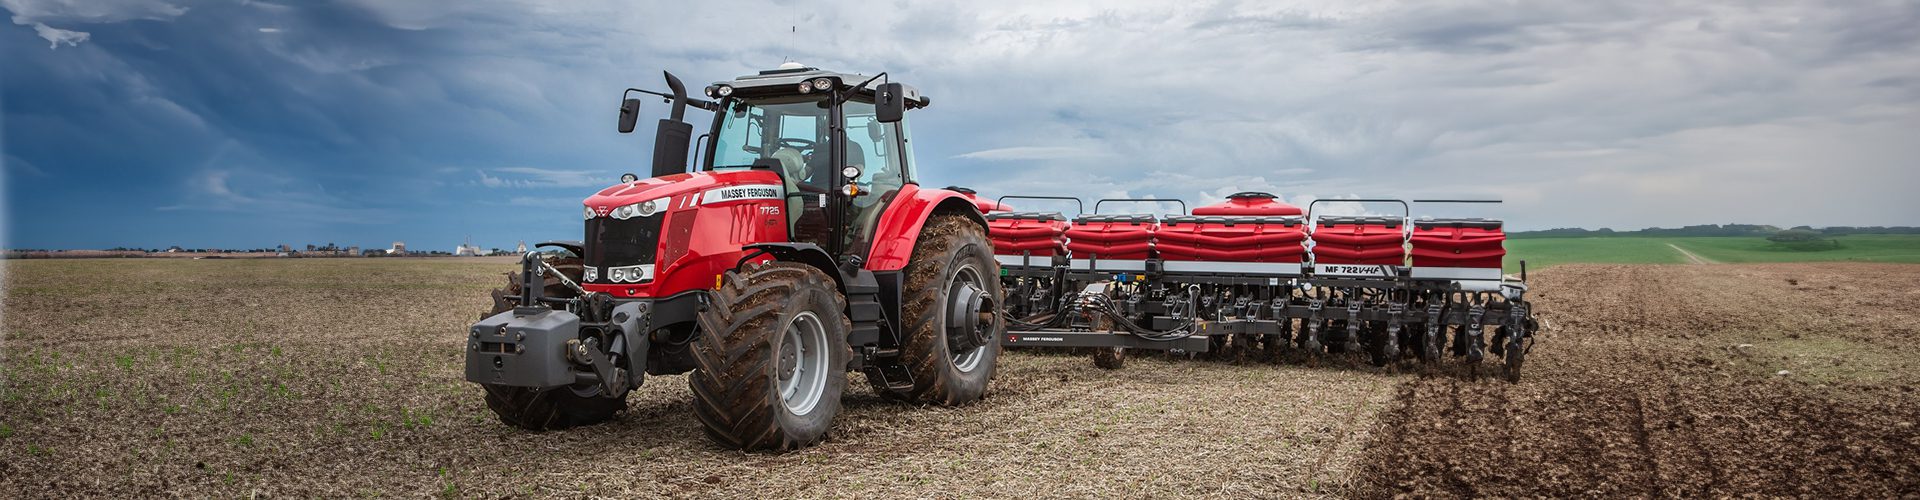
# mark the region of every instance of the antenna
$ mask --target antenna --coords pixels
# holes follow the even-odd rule
[[[783,57],[783,62],[789,62],[793,61],[791,54],[796,43],[797,35],[797,24],[790,25],[790,36],[789,43],[787,50],[789,54]]]

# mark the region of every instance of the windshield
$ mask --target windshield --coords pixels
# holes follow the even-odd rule
[[[831,166],[834,143],[829,138],[832,108],[826,95],[725,100],[712,141],[711,168],[717,170],[749,168],[757,164],[778,170],[785,185],[789,233],[795,241],[813,242],[828,248],[854,248],[856,255],[864,255],[879,214],[908,179],[902,123],[879,123],[874,104],[861,96],[845,102],[840,109],[844,114],[844,164]],[[847,166],[858,170],[855,176],[842,180],[837,177]],[[835,223],[829,211],[830,199],[836,201],[834,212],[846,215]],[[856,195],[841,194],[841,183],[850,183]]]
[[[729,101],[722,113],[722,122],[714,138],[713,169],[746,168],[763,159],[775,160],[786,172],[800,173],[817,155],[822,162],[827,156],[825,134],[828,124],[828,103],[823,96],[793,96],[779,98]]]

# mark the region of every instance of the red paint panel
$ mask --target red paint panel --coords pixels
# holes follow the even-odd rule
[[[1155,234],[1155,247],[1161,258],[1168,260],[1296,263],[1305,261],[1307,236],[1304,226],[1297,220],[1248,217],[1170,217],[1161,223]]]
[[[1505,235],[1498,221],[1470,220],[1435,220],[1416,223],[1412,239],[1412,262],[1416,267],[1501,268],[1505,254],[1504,245]]]
[[[966,191],[959,191],[960,196],[966,199],[975,206],[978,211],[982,213],[1007,212],[1013,211],[1013,207],[999,202],[995,200],[985,198],[978,195],[970,190]]]
[[[713,288],[715,276],[732,268],[745,254],[741,247],[754,243],[788,241],[784,199],[748,199],[720,202],[703,199],[703,193],[714,189],[753,184],[781,184],[778,176],[764,169],[677,174],[613,186],[585,200],[585,205],[603,214],[615,207],[663,197],[671,197],[656,256],[654,278],[651,282],[634,284],[583,284],[584,288],[620,297],[664,297],[692,290]]]
[[[992,241],[995,253],[1005,255],[1023,255],[1049,256],[1065,252],[1067,223],[1061,215],[1048,213],[993,213],[987,219],[989,236]]]
[[[1312,252],[1316,264],[1396,265],[1404,265],[1406,258],[1405,237],[1398,222],[1353,222],[1331,221],[1324,217],[1311,234],[1314,245]]]
[[[1066,232],[1068,239],[1067,247],[1072,258],[1089,259],[1147,259],[1150,252],[1154,233],[1158,225],[1151,216],[1096,216],[1079,217]]]
[[[1298,216],[1304,213],[1299,207],[1279,201],[1272,194],[1247,192],[1233,194],[1225,202],[1193,208],[1192,214],[1198,216],[1251,216],[1255,215],[1278,216]]]
[[[926,221],[936,209],[964,210],[978,216],[978,207],[959,193],[943,189],[925,189],[913,184],[907,184],[900,189],[882,214],[875,230],[874,242],[865,265],[866,269],[874,271],[886,271],[903,269],[911,259],[913,248]]]

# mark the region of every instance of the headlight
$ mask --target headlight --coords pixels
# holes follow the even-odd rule
[[[652,280],[654,266],[649,264],[620,267],[607,267],[607,281],[618,283],[624,282],[633,283],[642,283]]]
[[[819,78],[812,80],[812,85],[815,90],[826,91],[831,85],[831,81],[826,78]]]
[[[733,93],[734,89],[730,86],[723,85],[719,86],[716,92],[720,97],[728,97]]]
[[[812,87],[809,82],[804,81],[799,83],[798,88],[800,93],[811,93]]]
[[[646,217],[654,215],[665,208],[670,199],[664,197],[623,206],[613,209],[610,214],[613,218],[621,220],[637,217]]]
[[[584,219],[591,219],[595,217],[596,213],[591,206],[585,206],[584,209]]]

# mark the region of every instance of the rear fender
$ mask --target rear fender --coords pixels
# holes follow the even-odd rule
[[[984,234],[987,230],[986,221],[973,202],[960,193],[943,189],[923,189],[911,183],[902,188],[877,222],[871,251],[864,267],[872,271],[895,271],[903,269],[910,262],[915,244],[927,220],[936,213],[955,213],[963,215],[980,227]]]

